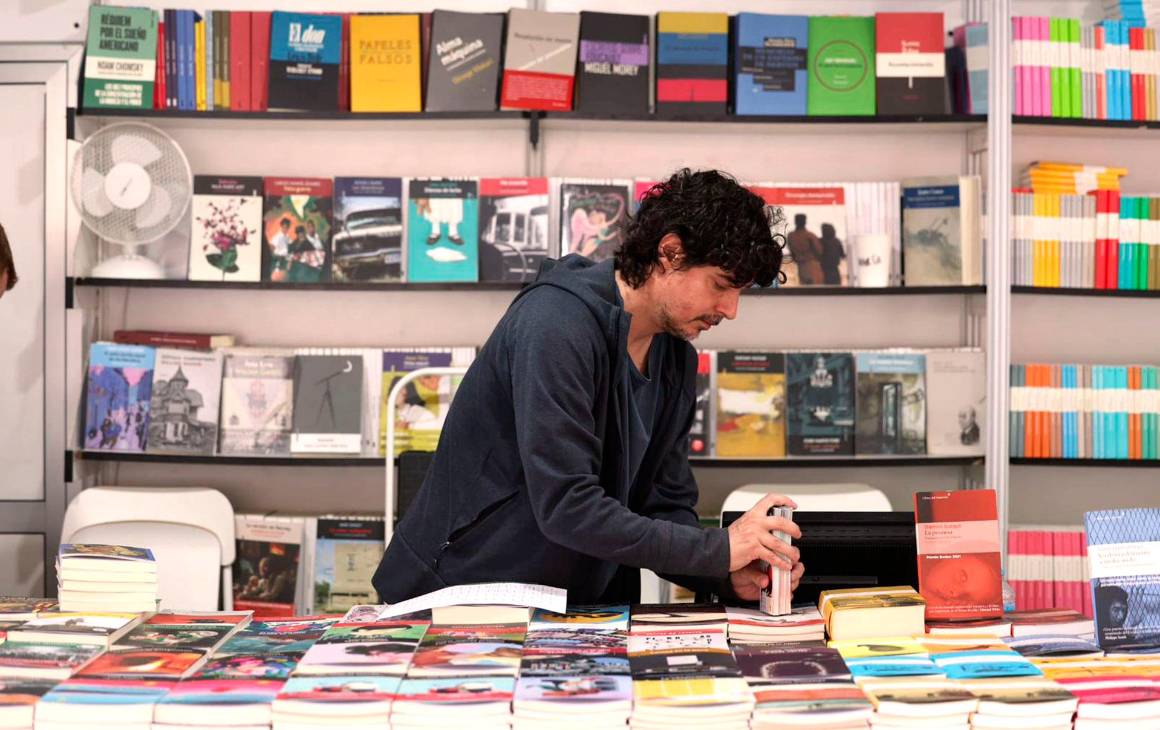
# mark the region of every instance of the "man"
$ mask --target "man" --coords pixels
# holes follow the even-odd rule
[[[766,516],[770,506],[794,504],[782,495],[769,495],[728,529],[700,527],[694,508],[699,494],[688,461],[688,432],[693,419],[697,357],[689,342],[711,327],[736,316],[741,290],[755,283],[767,287],[779,274],[782,255],[762,199],[721,173],[680,171],[651,190],[627,228],[616,258],[596,264],[575,254],[542,266],[539,277],[515,299],[464,377],[448,413],[435,457],[421,488],[395,532],[372,582],[383,600],[392,603],[450,585],[494,581],[533,582],[567,588],[570,604],[638,602],[640,568],[647,568],[688,587],[754,600],[767,582],[756,561],[763,559],[793,572],[794,586],[803,572],[796,549],[772,537],[773,529],[801,536],[792,522]]]
[[[11,248],[4,228],[0,225],[0,298],[15,286],[18,280],[15,268]]]

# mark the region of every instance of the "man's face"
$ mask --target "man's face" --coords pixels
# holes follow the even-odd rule
[[[657,290],[659,299],[658,308],[659,319],[665,331],[674,336],[689,341],[696,339],[701,333],[718,324],[724,319],[732,320],[737,316],[741,289],[734,286],[725,271],[716,266],[698,266],[682,269],[670,269],[661,273]]]
[[[9,274],[7,270],[0,270],[0,298],[2,298],[7,291],[8,287],[9,278]]]

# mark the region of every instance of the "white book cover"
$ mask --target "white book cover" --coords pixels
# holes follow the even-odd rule
[[[203,351],[173,348],[158,348],[156,352],[147,453],[179,453],[214,454],[218,439],[218,419],[222,372],[222,355],[220,351]]]
[[[261,177],[224,177],[199,175],[194,177],[194,195],[192,200],[188,279],[200,281],[260,281],[262,248],[261,231],[263,201],[262,197],[263,183]]]
[[[983,431],[986,408],[986,366],[984,353],[980,350],[931,350],[926,353],[927,420],[927,451],[928,455],[959,456],[983,455],[984,451]]]
[[[237,352],[226,352],[222,384],[220,454],[289,455],[293,402],[293,357],[286,355]]]

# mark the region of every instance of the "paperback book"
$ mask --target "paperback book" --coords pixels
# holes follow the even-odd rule
[[[524,282],[534,280],[541,264],[549,255],[549,206],[548,183],[547,178],[482,178],[480,182],[479,213],[479,262],[480,282]]]
[[[408,181],[407,226],[407,280],[411,282],[475,282],[479,280],[479,210],[478,179],[416,178]]]
[[[88,449],[131,452],[142,452],[146,449],[156,351],[150,347],[97,342],[92,344],[89,354],[88,376],[86,383],[84,448]]]
[[[791,456],[833,455],[852,455],[854,443],[855,399],[855,377],[853,357],[850,353],[792,352],[786,354],[787,390],[788,451]]]
[[[328,178],[266,178],[263,223],[263,281],[298,283],[309,283],[329,280],[331,265],[332,201],[332,180]]]
[[[403,215],[401,178],[361,178],[339,177],[334,180],[333,256],[332,277],[334,281],[343,282],[402,281],[403,269]]]
[[[194,193],[192,205],[188,278],[192,281],[241,281],[256,282],[262,279],[262,240],[263,180],[259,177],[227,177],[196,175],[194,179]]]
[[[155,358],[155,366],[151,400],[147,451],[151,453],[177,453],[214,454],[218,441],[218,409],[222,379],[222,355],[220,351],[200,351],[180,349],[157,348]]]
[[[226,353],[222,383],[220,454],[286,455],[290,453],[294,382],[292,367],[295,359],[291,356]]]

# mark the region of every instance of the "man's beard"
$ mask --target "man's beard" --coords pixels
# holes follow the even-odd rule
[[[694,327],[696,322],[701,321],[710,326],[714,326],[720,323],[721,317],[706,316],[693,321],[682,326],[672,315],[666,306],[662,304],[659,309],[658,320],[665,332],[674,337],[686,341],[694,341],[702,332]]]

